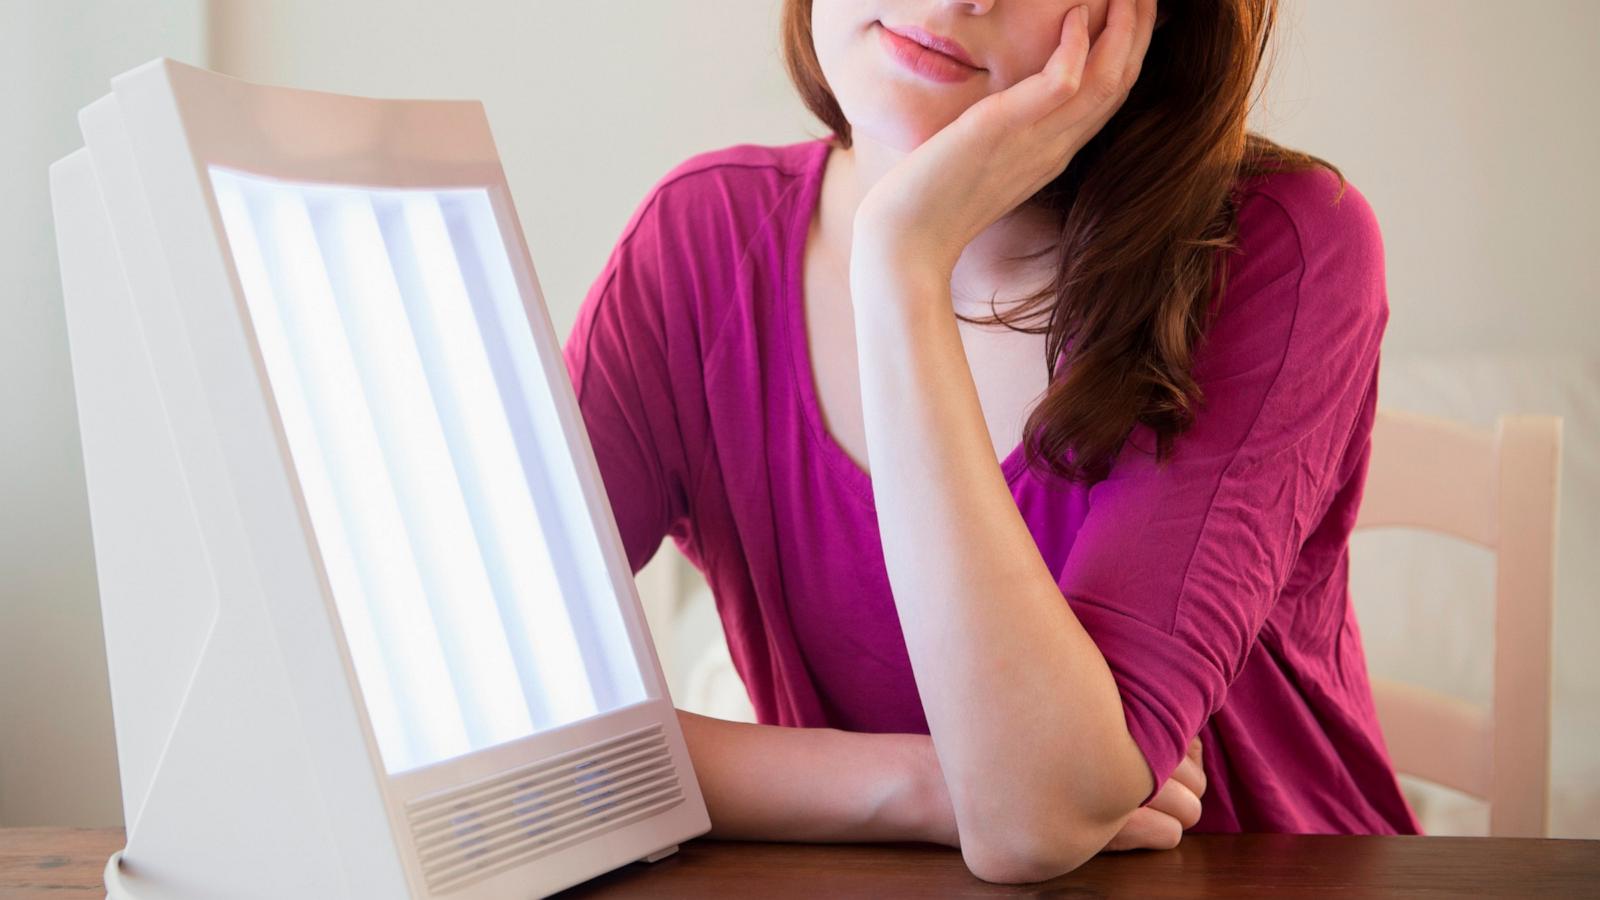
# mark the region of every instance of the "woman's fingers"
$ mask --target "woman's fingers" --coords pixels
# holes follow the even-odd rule
[[[1202,796],[1206,790],[1207,781],[1197,743],[1192,743],[1189,752],[1173,772],[1172,779],[1179,781],[1197,796]]]
[[[1201,797],[1207,784],[1202,765],[1202,749],[1197,737],[1189,746],[1185,757],[1149,803],[1135,811],[1123,828],[1107,846],[1106,850],[1152,849],[1169,849],[1178,845],[1182,832],[1197,825],[1202,813]]]
[[[1105,850],[1116,851],[1143,849],[1171,849],[1177,846],[1181,840],[1183,828],[1177,819],[1146,806],[1137,809],[1120,832],[1106,845]]]
[[[1152,800],[1144,807],[1164,814],[1176,820],[1184,830],[1193,827],[1200,819],[1202,808],[1198,795],[1186,784],[1174,777],[1163,784],[1162,788]]]
[[[1140,23],[1139,4],[1148,0],[1110,0],[1106,23],[1091,49],[1085,67],[1083,85],[1097,104],[1120,102],[1130,55],[1135,46],[1136,30]]]
[[[1075,96],[1082,81],[1090,43],[1086,5],[1071,9],[1064,18],[1060,42],[1041,70],[994,96],[1007,117],[1030,125],[1035,124],[1060,109]]]
[[[1058,104],[1066,100],[1076,93],[1082,80],[1091,46],[1088,30],[1088,7],[1086,3],[1069,11],[1063,24],[1062,39],[1040,74],[1046,76],[1047,86],[1054,95]]]
[[[1084,120],[1094,122],[1096,128],[1115,113],[1136,79],[1153,32],[1157,0],[1111,0],[1105,25],[1091,42],[1087,4],[1070,9],[1064,19],[1060,42],[1042,70],[1001,92],[1006,114],[1038,122],[1050,130],[1061,130],[1068,121]]]
[[[1155,0],[1110,0],[1106,21],[1099,34],[1095,36],[1070,94],[1061,98],[1040,123],[1047,131],[1060,132],[1088,126],[1091,135],[1115,114],[1130,90],[1149,40],[1155,16]]]

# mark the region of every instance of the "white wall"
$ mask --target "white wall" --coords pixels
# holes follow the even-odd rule
[[[0,194],[5,210],[0,216],[0,353],[0,826],[32,824],[120,824],[121,818],[100,619],[47,184],[47,165],[81,145],[76,110],[107,92],[109,77],[159,54],[202,62],[204,13],[202,0],[162,0],[142,3],[99,0],[0,0]]]
[[[1333,161],[1373,204],[1384,235],[1392,310],[1384,351],[1387,356],[1443,351],[1482,350],[1600,352],[1600,270],[1593,257],[1600,235],[1595,206],[1600,199],[1600,105],[1593,96],[1600,79],[1600,4],[1589,0],[1548,0],[1511,4],[1474,0],[1286,0],[1278,63],[1268,82],[1267,103],[1254,124],[1270,136]]]
[[[450,4],[412,0],[164,0],[0,0],[0,110],[22,130],[0,141],[0,195],[14,201],[0,228],[0,272],[7,286],[0,353],[0,824],[111,823],[119,817],[94,582],[45,183],[45,166],[78,143],[73,115],[117,72],[162,53],[255,80],[378,96],[483,98],[555,323],[563,335],[628,216],[653,180],[691,153],[739,142],[786,142],[821,133],[791,92],[777,54],[777,0],[590,0],[580,3],[503,0]],[[1591,161],[1600,121],[1587,94],[1600,79],[1591,45],[1600,28],[1600,4],[1579,0],[1496,6],[1481,0],[1288,0],[1277,65],[1257,128],[1338,163],[1375,206],[1384,230],[1393,310],[1385,359],[1421,358],[1444,350],[1600,353],[1595,266],[1597,176]],[[1594,731],[1568,729],[1557,751],[1564,785],[1593,792],[1597,777],[1580,765],[1600,743]],[[1593,623],[1596,594],[1586,583],[1566,590],[1563,623]],[[1563,676],[1584,687],[1600,684],[1595,661],[1571,652]],[[690,615],[705,640],[720,640],[713,617]],[[694,642],[677,641],[680,671]]]

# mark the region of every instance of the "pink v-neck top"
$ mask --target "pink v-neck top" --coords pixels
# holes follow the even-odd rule
[[[1368,465],[1380,340],[1388,316],[1381,235],[1370,206],[1352,185],[1336,206],[1337,178],[1319,170],[1257,177],[1241,194],[1239,243],[1220,312],[1194,362],[1206,402],[1164,469],[1154,465],[1149,429],[1136,428],[1104,481],[1075,487],[1025,467],[1019,446],[1001,464],[1016,504],[1065,599],[1107,660],[1120,690],[1128,726],[1159,785],[1172,774],[1192,736],[1201,735],[1208,783],[1199,830],[1385,833],[1418,831],[1397,784],[1379,731],[1347,584],[1347,545]],[[830,145],[819,139],[778,146],[741,144],[692,156],[660,179],[638,205],[578,313],[563,354],[632,568],[642,568],[668,534],[709,581],[735,664],[761,723],[874,732],[928,733],[883,557],[870,479],[823,427],[804,326],[802,262]],[[1074,684],[1061,684],[1060,703],[1074,703]]]

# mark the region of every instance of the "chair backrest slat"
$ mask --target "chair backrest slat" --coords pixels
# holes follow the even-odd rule
[[[1374,701],[1392,761],[1406,774],[1480,798],[1487,798],[1492,790],[1492,745],[1493,727],[1488,711],[1468,702],[1418,686],[1392,680],[1375,680],[1373,686]]]
[[[1373,450],[1356,528],[1392,526],[1411,527],[1447,534],[1484,547],[1494,547],[1496,458],[1493,432],[1445,420],[1380,409],[1373,429]]]
[[[1496,556],[1493,707],[1485,712],[1456,699],[1412,685],[1373,678],[1374,702],[1395,769],[1489,801],[1492,836],[1545,836],[1548,832],[1552,618],[1560,461],[1561,419],[1553,416],[1506,416],[1491,431],[1443,419],[1381,409],[1374,424],[1372,454],[1356,528],[1409,527],[1446,534],[1489,548]]]

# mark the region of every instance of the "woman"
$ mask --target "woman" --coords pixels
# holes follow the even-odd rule
[[[785,55],[802,97],[833,134],[788,146],[739,145],[694,156],[666,174],[640,205],[582,306],[564,352],[615,516],[635,570],[670,536],[706,576],[760,726],[680,713],[717,836],[789,840],[928,840],[959,846],[972,872],[989,881],[1033,881],[1066,872],[1102,849],[1173,846],[1185,826],[1214,831],[1416,832],[1381,742],[1347,590],[1346,546],[1367,469],[1380,341],[1388,315],[1380,234],[1369,206],[1334,168],[1245,131],[1250,92],[1275,14],[1275,0],[1192,0],[1052,0],[790,0],[784,10]]]

